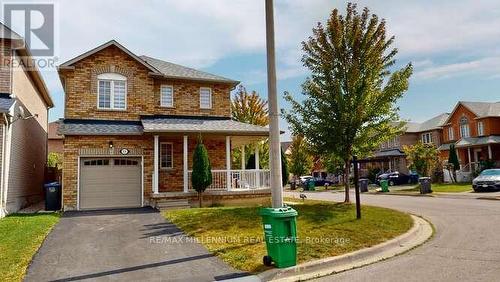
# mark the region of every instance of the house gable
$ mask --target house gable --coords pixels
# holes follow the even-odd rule
[[[459,102],[453,111],[450,115],[447,121],[443,127],[445,138],[445,143],[451,141],[460,139],[460,121],[464,116],[469,122],[470,136],[477,136],[477,115],[467,107],[460,102]],[[453,133],[453,139],[450,138],[449,133],[449,128],[452,127]]]

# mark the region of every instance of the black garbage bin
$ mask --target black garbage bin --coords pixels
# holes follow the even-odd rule
[[[50,182],[52,183],[48,183],[44,184],[45,202],[45,210],[50,211],[57,211],[61,209],[61,184],[58,182]]]
[[[431,178],[429,177],[421,177],[419,178],[420,188],[420,194],[423,194],[432,193],[431,184]]]
[[[359,184],[360,192],[368,192],[368,186],[369,180],[367,179],[359,179]]]

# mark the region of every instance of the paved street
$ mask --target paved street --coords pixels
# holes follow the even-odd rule
[[[114,211],[104,211],[73,213],[66,213],[59,223],[50,234],[34,258],[27,272],[26,281],[183,281],[212,281],[241,276],[241,272],[233,269],[211,254],[202,246],[191,240],[187,240],[176,226],[168,222],[157,212],[151,208]]]
[[[362,203],[372,205],[387,207],[409,212],[425,217],[433,223],[436,229],[435,237],[424,245],[410,252],[388,260],[357,269],[316,280],[319,281],[461,281],[498,281],[500,274],[500,201],[482,200],[470,198],[416,197],[409,196],[369,195],[362,194],[361,199]],[[324,193],[307,193],[308,199],[343,201],[343,193],[322,192]],[[289,193],[285,195],[298,197],[298,193]]]

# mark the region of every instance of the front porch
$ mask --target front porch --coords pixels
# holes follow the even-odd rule
[[[260,169],[260,145],[265,138],[261,136],[230,136],[206,135],[202,140],[207,149],[212,167],[212,183],[205,191],[224,191],[228,192],[269,189],[270,183],[270,171],[266,169]],[[153,167],[151,187],[152,196],[168,195],[164,193],[190,193],[194,192],[191,183],[193,152],[199,136],[186,134],[181,136],[168,134],[152,135],[153,143]],[[246,169],[246,147],[252,147],[254,156],[254,169]],[[233,159],[233,153],[237,149],[241,163],[236,169],[232,169]],[[164,152],[163,144],[169,144],[168,148],[173,152],[169,155]],[[164,167],[166,162],[168,163],[168,167]]]

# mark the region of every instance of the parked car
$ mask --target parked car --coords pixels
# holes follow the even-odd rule
[[[393,172],[391,172],[380,174],[377,178],[377,184],[380,185],[380,181],[383,180],[388,180],[389,187],[390,186],[408,184],[410,180],[410,176],[403,173],[401,173],[397,171]]]
[[[303,184],[312,179],[314,179],[313,176],[312,176],[306,175],[308,176],[300,176],[299,179],[299,183],[302,184]]]
[[[473,190],[476,192],[489,191],[493,191],[500,190],[500,169],[486,169],[481,172],[479,176],[474,179],[472,183]]]
[[[316,178],[314,179],[315,183],[315,186],[330,186],[336,184],[332,181],[327,179],[320,178]]]

